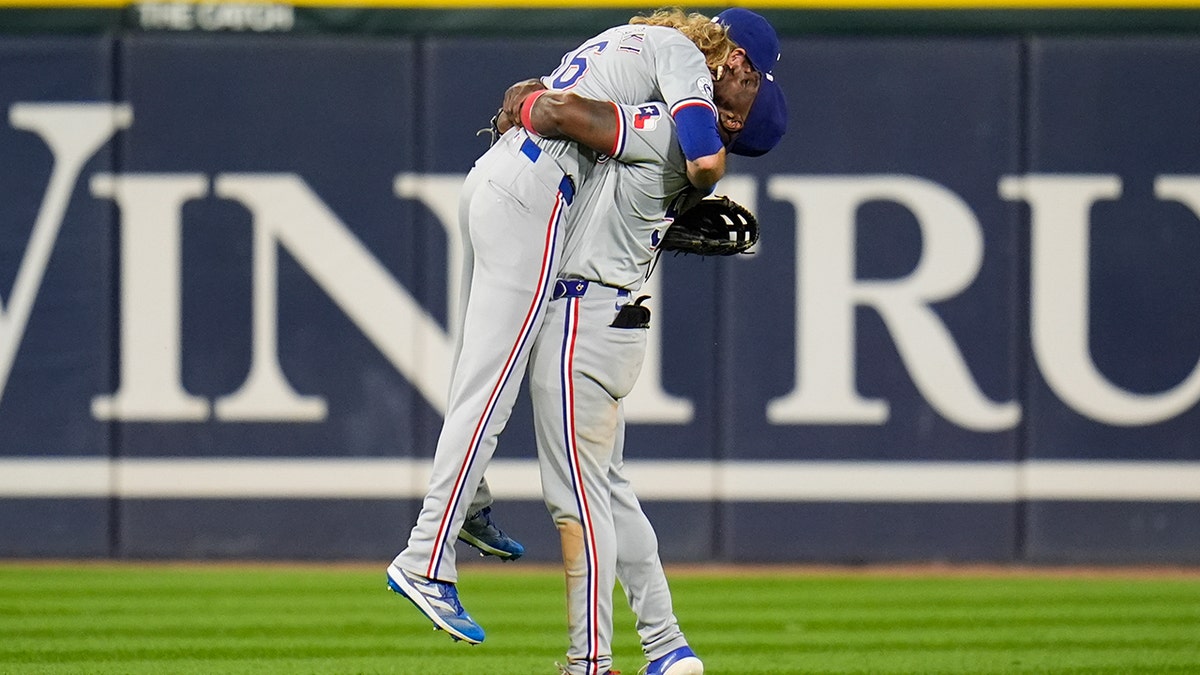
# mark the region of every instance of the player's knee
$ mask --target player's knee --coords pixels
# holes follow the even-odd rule
[[[564,569],[568,578],[585,576],[587,572],[587,567],[585,559],[585,551],[583,529],[577,519],[563,518],[556,521],[556,525],[559,532]]]

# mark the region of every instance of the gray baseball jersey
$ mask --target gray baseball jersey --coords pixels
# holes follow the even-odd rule
[[[623,428],[620,402],[636,382],[645,353],[647,327],[635,318],[643,308],[632,307],[630,289],[639,286],[653,257],[655,237],[669,224],[668,207],[688,186],[686,166],[665,104],[619,107],[618,140],[614,158],[598,164],[579,193],[567,222],[559,283],[533,347],[530,382],[544,498],[562,537],[564,564],[566,568],[570,642],[567,670],[571,675],[600,675],[611,668],[612,593],[618,573],[637,618],[646,658],[653,660],[687,643],[673,615],[670,595],[658,556],[656,536],[623,472]]]
[[[559,273],[560,277],[587,279],[618,288],[637,290],[644,279],[656,245],[669,223],[672,202],[689,187],[684,156],[675,138],[673,121],[662,103],[650,103],[622,111],[614,160],[604,158],[577,196],[577,202],[568,220]]]

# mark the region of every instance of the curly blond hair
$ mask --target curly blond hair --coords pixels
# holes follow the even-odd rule
[[[725,27],[713,21],[708,17],[699,13],[687,13],[679,7],[666,7],[657,10],[649,15],[638,15],[629,20],[630,24],[672,27],[678,30],[696,45],[704,55],[709,69],[713,70],[725,64],[730,54],[736,46],[728,37]]]

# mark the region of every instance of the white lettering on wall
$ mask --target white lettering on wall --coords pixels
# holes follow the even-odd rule
[[[278,251],[284,249],[435,410],[444,410],[462,284],[457,202],[462,174],[398,174],[393,185],[396,197],[417,200],[433,213],[447,240],[447,326],[444,330],[301,178],[290,173],[98,173],[89,180],[91,195],[116,204],[120,231],[119,381],[114,392],[91,400],[95,419],[171,422],[218,420],[311,422],[325,419],[328,405],[318,392],[299,393],[289,381],[279,356],[278,280]],[[857,389],[855,312],[861,307],[878,313],[920,395],[944,418],[965,429],[982,432],[1012,429],[1023,412],[1015,401],[995,401],[981,391],[954,336],[933,305],[964,293],[977,278],[984,255],[981,223],[958,195],[927,179],[904,175],[828,176],[777,175],[766,184],[768,196],[793,206],[796,214],[795,367],[791,391],[766,403],[766,420],[774,424],[884,425],[889,419],[889,401],[862,395]],[[1091,356],[1089,314],[1090,214],[1096,202],[1121,198],[1121,179],[1108,175],[1033,175],[1000,177],[997,190],[1003,199],[1028,203],[1031,212],[1030,327],[1034,362],[1057,397],[1080,414],[1109,425],[1152,425],[1182,414],[1200,401],[1200,362],[1180,383],[1154,394],[1127,391],[1103,376]],[[239,388],[212,401],[183,389],[181,293],[183,210],[187,201],[212,197],[239,202],[250,212],[253,239],[250,368]],[[130,106],[105,103],[19,103],[10,108],[10,126],[39,135],[53,157],[51,173],[8,299],[0,298],[0,401],[7,383],[70,199],[85,165],[118,131],[132,126]],[[920,257],[911,273],[895,279],[856,279],[856,214],[864,204],[882,200],[909,210],[921,233]],[[693,401],[664,389],[660,331],[652,331],[645,366],[626,410],[630,423],[688,424],[694,417]],[[1200,218],[1200,176],[1159,176],[1154,187],[1158,199],[1180,203]],[[759,188],[753,177],[727,177],[721,189],[752,208]],[[665,264],[642,290],[658,299],[656,323],[671,315],[661,295]],[[728,264],[755,264],[752,256]]]
[[[129,127],[132,122],[132,111],[129,106],[104,103],[16,103],[9,110],[9,122],[13,128],[32,132],[41,137],[51,152],[53,159],[53,168],[7,303],[0,297],[0,401],[4,391],[49,259],[61,227],[69,199],[83,166],[93,155],[117,130]]]
[[[232,415],[239,419],[274,419],[276,415],[295,415],[306,420],[324,416],[324,401],[296,399],[279,368],[275,337],[277,333],[274,293],[274,245],[283,246],[396,369],[413,384],[431,406],[441,412],[445,407],[452,347],[450,337],[298,176],[287,174],[223,174],[215,180],[216,195],[241,202],[253,213],[256,258],[268,257],[266,265],[256,262],[254,290],[257,299],[254,310],[255,350],[251,376],[241,390],[217,402],[219,415]]]
[[[91,414],[98,419],[201,421],[207,419],[210,412],[207,400],[188,394],[181,383],[181,210],[185,201],[206,196],[208,188],[207,177],[198,174],[124,175],[96,174],[89,183],[93,196],[115,200],[119,209],[121,234],[120,299],[120,385],[114,395],[94,397]]]
[[[914,176],[881,176],[826,177],[777,176],[768,183],[769,195],[794,204],[798,216],[796,246],[796,355],[795,390],[768,403],[767,418],[774,424],[884,424],[890,412],[886,400],[863,398],[856,389],[854,310],[859,306],[871,307],[881,315],[918,390],[943,417],[965,428],[981,431],[1007,429],[1019,422],[1020,408],[1015,402],[994,403],[979,390],[952,335],[930,305],[961,293],[977,275],[982,255],[982,237],[978,223],[968,206],[944,187]],[[855,275],[855,213],[864,203],[882,200],[902,205],[914,215],[922,233],[923,249],[916,269],[905,278],[894,280],[856,280]]]
[[[998,191],[1005,199],[1028,201],[1032,212],[1031,325],[1034,358],[1048,385],[1064,402],[1083,415],[1110,424],[1126,426],[1154,424],[1183,413],[1200,399],[1200,365],[1177,387],[1158,394],[1147,395],[1130,392],[1115,386],[1099,372],[1091,357],[1089,338],[1089,273],[1090,211],[1096,201],[1117,199],[1122,191],[1118,176],[1030,175],[1001,178]],[[1160,177],[1155,183],[1158,198],[1180,201],[1200,216],[1200,178]]]

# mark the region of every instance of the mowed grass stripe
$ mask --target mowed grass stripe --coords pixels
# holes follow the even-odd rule
[[[5,663],[16,665],[14,672],[246,673],[468,673],[494,658],[505,664],[492,673],[530,673],[561,659],[565,637],[561,583],[558,576],[518,577],[504,583],[506,589],[481,603],[480,617],[501,611],[510,616],[535,617],[534,630],[491,629],[492,636],[507,634],[478,649],[454,644],[401,599],[385,589],[383,572],[261,568],[145,567],[93,568],[86,566],[18,575],[0,567],[0,633],[17,639],[0,640],[0,672],[10,672]],[[518,613],[508,592],[524,597],[539,611]],[[23,626],[41,629],[25,639],[19,637]]]
[[[384,590],[383,569],[258,566],[0,564],[0,673],[347,673],[553,675],[567,645],[562,576],[551,569],[477,564],[464,568],[460,591],[468,610],[489,631],[486,643],[475,647],[453,643],[403,600]],[[1200,577],[1176,579],[991,578],[773,574],[766,570],[758,576],[688,573],[672,577],[676,613],[711,675],[818,673],[1200,673]],[[635,674],[643,663],[631,613],[617,591],[615,668]]]

